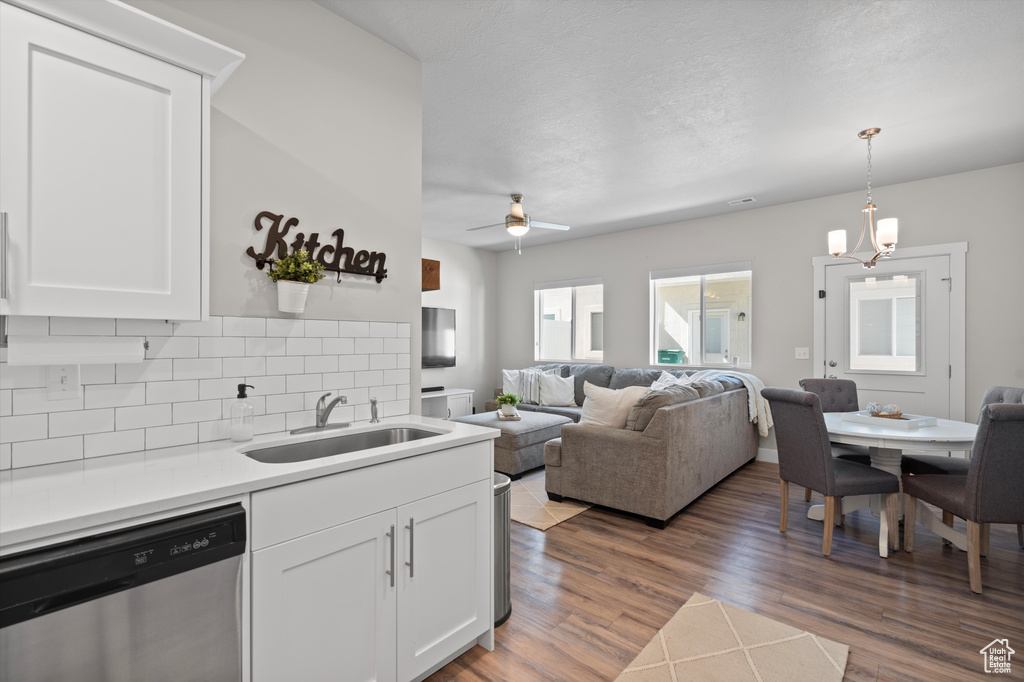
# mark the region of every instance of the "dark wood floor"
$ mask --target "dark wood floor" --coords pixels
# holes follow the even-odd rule
[[[974,595],[968,588],[966,553],[942,545],[939,538],[918,526],[914,553],[897,552],[884,560],[877,555],[878,522],[866,509],[847,516],[845,527],[836,529],[831,558],[821,556],[821,523],[806,520],[802,488],[791,486],[788,534],[779,533],[778,468],[774,464],[755,462],[741,469],[676,516],[666,530],[656,530],[629,516],[594,508],[545,532],[512,523],[512,617],[496,631],[495,652],[476,647],[429,678],[433,681],[450,680],[613,680],[691,595],[699,592],[850,646],[846,680],[986,680],[979,650],[995,638],[1006,638],[1018,652],[1011,679],[1024,679],[1024,556],[1012,526],[992,526],[990,556],[982,559],[983,595]]]

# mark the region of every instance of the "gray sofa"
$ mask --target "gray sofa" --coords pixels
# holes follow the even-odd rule
[[[561,438],[547,442],[544,453],[547,493],[553,499],[570,498],[640,515],[653,527],[664,528],[673,515],[731,473],[756,457],[758,444],[757,426],[750,423],[746,388],[738,380],[722,379],[723,392],[657,409],[649,424],[641,431],[568,423],[562,427]],[[616,370],[608,365],[548,365],[562,368],[562,376],[576,376],[576,407],[552,407],[520,404],[520,410],[549,412],[570,416],[578,423],[582,409],[584,380],[615,389],[639,385],[649,385],[660,375],[661,370],[639,369]],[[690,371],[670,371],[676,376]]]

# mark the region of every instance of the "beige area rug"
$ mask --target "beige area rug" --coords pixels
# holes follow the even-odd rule
[[[549,500],[546,494],[544,472],[542,468],[540,471],[527,474],[520,479],[512,482],[511,489],[511,505],[510,514],[513,521],[544,531],[585,511],[590,505],[572,501],[556,502]]]
[[[618,678],[615,682],[682,682],[691,680],[741,682],[814,682],[841,681],[844,675],[849,647],[696,593],[676,613]]]

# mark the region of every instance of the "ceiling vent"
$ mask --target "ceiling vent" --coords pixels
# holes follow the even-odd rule
[[[743,205],[753,203],[757,200],[753,197],[744,198],[730,201],[729,200],[728,205],[733,206]]]

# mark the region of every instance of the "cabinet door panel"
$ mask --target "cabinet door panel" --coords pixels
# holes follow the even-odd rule
[[[492,618],[492,600],[490,596],[491,555],[490,536],[492,489],[485,480],[398,508],[398,518],[401,529],[398,555],[400,563],[398,647],[398,673],[400,679],[413,679],[486,631]],[[413,566],[404,565],[411,557]],[[414,530],[409,530],[410,518]]]
[[[472,394],[461,394],[448,397],[448,405],[450,412],[449,418],[454,419],[472,414]]]
[[[5,151],[0,166],[0,209],[9,213],[8,310],[11,314],[196,319],[201,315],[202,183],[202,76],[13,6],[2,4],[0,27],[0,143]]]
[[[276,682],[288,680],[394,681],[395,675],[396,590],[386,572],[391,566],[392,541],[386,535],[395,522],[395,510],[390,510],[257,551],[253,553],[252,650],[252,679],[256,682]]]

